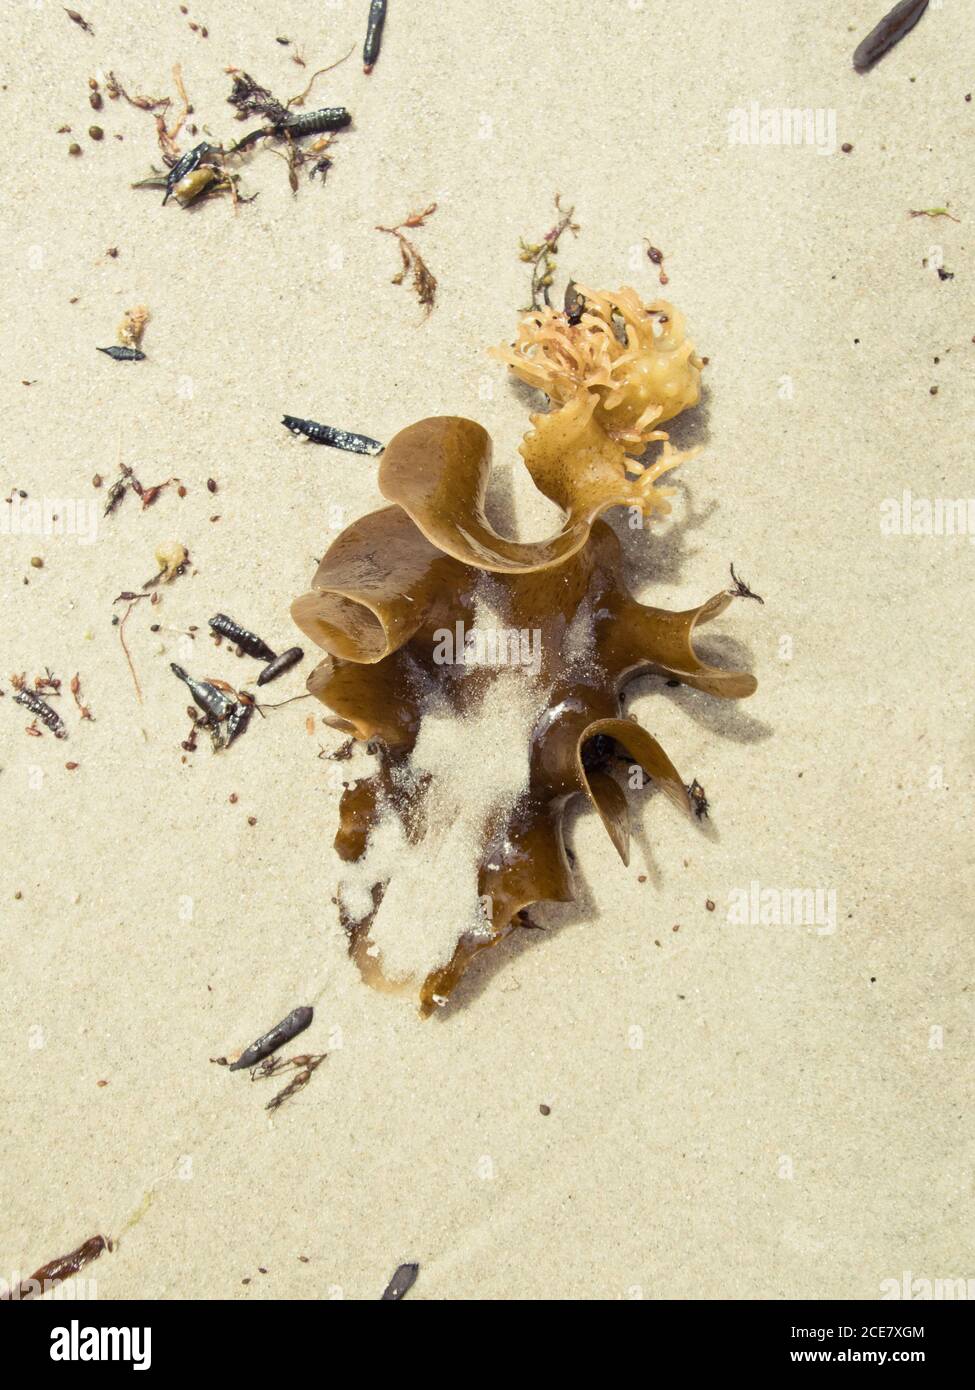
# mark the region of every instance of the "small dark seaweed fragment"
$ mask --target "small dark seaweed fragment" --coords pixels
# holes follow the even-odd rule
[[[244,119],[252,115],[263,115],[276,125],[288,120],[289,110],[267,89],[263,87],[244,71],[234,72],[232,91],[227,101],[237,109],[237,119]]]
[[[292,1059],[293,1064],[303,1066],[302,1070],[279,1092],[265,1105],[265,1109],[269,1111],[276,1110],[289,1098],[308,1083],[313,1073],[328,1054],[318,1054],[318,1055]],[[274,1070],[269,1070],[267,1074],[272,1075]]]
[[[303,659],[303,650],[299,647],[293,647],[286,650],[279,655],[264,668],[258,677],[257,684],[263,686],[277,678]]]
[[[429,269],[414,242],[407,238],[402,229],[422,227],[426,221],[437,209],[437,203],[431,203],[422,212],[412,213],[402,222],[392,227],[377,224],[376,229],[396,237],[399,244],[402,265],[400,271],[392,277],[391,283],[399,285],[404,283],[407,275],[411,275],[411,286],[421,306],[425,308],[428,316],[435,305],[438,281]]]
[[[245,732],[250,722],[254,708],[253,704],[241,701],[235,704],[229,716],[227,724],[227,739],[226,744],[228,748]]]
[[[585,299],[578,291],[574,281],[570,281],[566,288],[564,299],[564,311],[570,325],[576,325],[580,322],[585,309]]]
[[[274,127],[258,127],[247,134],[229,148],[227,152],[230,155],[234,155],[246,149],[260,138],[274,134]]]
[[[317,1065],[328,1054],[301,1054],[288,1058],[280,1058],[275,1055],[266,1058],[260,1063],[251,1069],[251,1082],[272,1078],[288,1070],[298,1071],[313,1064]]]
[[[868,70],[899,42],[918,22],[928,6],[928,0],[899,0],[898,4],[893,7],[857,47],[853,56],[853,65],[856,71],[862,73]]]
[[[275,661],[277,654],[265,642],[252,632],[243,628],[227,615],[220,613],[208,620],[209,626],[216,632],[225,637],[254,658],[267,662]]]
[[[376,440],[361,434],[350,432],[314,421],[286,415],[282,417],[282,423],[292,434],[303,435],[314,442],[350,452],[376,456],[383,452],[384,445]]]
[[[555,207],[559,215],[559,220],[543,237],[538,243],[530,243],[520,238],[519,247],[519,260],[532,264],[531,301],[525,312],[535,311],[542,307],[542,300],[547,305],[551,304],[549,291],[553,283],[556,269],[556,257],[562,235],[569,229],[576,236],[581,228],[574,220],[574,207],[565,210],[561,205],[560,194],[555,194]]]
[[[255,1065],[305,1030],[312,1022],[314,1012],[312,1006],[299,1006],[268,1032],[257,1039],[230,1066],[231,1071],[248,1068]]]
[[[663,253],[645,237],[644,238],[647,248],[647,254],[648,258],[658,269],[658,276],[660,285],[665,285],[669,283],[669,277],[663,267],[664,257]]]
[[[163,205],[165,205],[178,183],[185,177],[197,169],[205,157],[213,151],[213,147],[207,142],[201,142],[179,158],[169,171],[166,177],[165,190]]]
[[[123,499],[129,486],[133,470],[122,464],[119,478],[114,482],[109,490],[103,515],[108,516],[116,509]]]
[[[90,23],[77,11],[66,7],[62,7],[70,20],[81,28],[85,32],[94,36],[94,30]]]
[[[47,728],[51,730],[57,739],[64,739],[67,735],[67,730],[60,716],[51,706],[32,690],[25,688],[17,691],[13,700],[26,708],[35,718],[39,718]]]
[[[182,667],[175,663],[171,663],[171,669],[176,676],[187,685],[195,702],[209,719],[218,722],[229,716],[237,703],[230,699],[212,684],[192,678]]]
[[[79,673],[75,673],[69,684],[69,688],[76,705],[78,707],[82,721],[89,721],[94,722],[90,709],[81,699],[81,685]]]
[[[76,1274],[86,1265],[99,1257],[103,1250],[112,1250],[111,1241],[102,1235],[96,1235],[65,1256],[56,1259],[42,1266],[13,1290],[5,1287],[0,1293],[0,1301],[23,1301],[44,1292],[46,1286]]]
[[[709,803],[704,789],[696,777],[687,788],[688,795],[691,803],[691,807],[697,819],[704,819],[709,817]]]
[[[733,583],[733,587],[730,591],[734,596],[754,599],[764,606],[764,599],[756,593],[740,578],[735,574],[733,563],[729,566],[731,578]]]
[[[419,1263],[404,1263],[398,1267],[379,1301],[398,1301],[404,1298],[414,1284],[418,1275]]]
[[[371,0],[366,37],[363,50],[363,70],[367,75],[371,73],[379,57],[387,7],[386,0]]]
[[[275,126],[275,133],[281,133],[296,138],[344,129],[351,124],[352,116],[346,107],[332,107],[290,116]]]
[[[137,348],[127,347],[119,345],[113,345],[108,347],[98,347],[98,351],[110,356],[117,361],[138,361],[145,360],[146,354]]]

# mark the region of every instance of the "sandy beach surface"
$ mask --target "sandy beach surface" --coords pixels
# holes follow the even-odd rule
[[[972,7],[944,0],[868,75],[854,73],[850,56],[885,4],[687,3],[432,4],[392,0],[380,63],[362,75],[365,2],[148,4],[79,0],[91,35],[48,0],[2,7],[2,487],[95,524],[48,536],[5,528],[0,719],[0,1278],[30,1271],[99,1231],[117,1242],[90,1270],[100,1298],[377,1298],[401,1261],[421,1265],[411,1299],[876,1298],[887,1280],[972,1278],[972,805],[975,752],[969,645],[975,559],[975,503],[968,534],[924,534],[923,505],[972,497],[975,127]],[[526,398],[485,351],[511,335],[530,280],[517,248],[552,225],[557,192],[581,226],[560,243],[558,278],[672,298],[708,362],[705,400],[673,433],[703,452],[681,470],[673,520],[625,541],[632,585],[643,602],[687,609],[726,585],[731,561],[766,602],[737,602],[699,642],[702,653],[757,674],[757,695],[731,704],[645,678],[628,706],[711,799],[710,822],[689,823],[659,794],[632,799],[635,849],[624,869],[591,809],[569,818],[579,902],[551,908],[465,980],[450,1007],[430,1020],[361,983],[336,917],[334,836],[342,765],[319,757],[342,743],[311,700],[268,711],[229,752],[180,754],[189,724],[170,663],[252,688],[257,666],[206,636],[207,617],[226,611],[280,648],[299,640],[288,610],[342,526],[381,504],[374,462],[295,440],[279,424],[283,412],[360,430],[381,440],[430,414],[470,415],[495,438],[494,520],[533,538],[554,527],[515,452],[528,423]],[[264,149],[242,168],[241,206],[219,197],[187,211],[131,184],[161,165],[153,114],[119,100],[91,109],[88,82],[113,72],[130,94],[173,95],[178,63],[202,138],[238,138],[226,67],[240,67],[286,98],[354,46],[351,58],[318,80],[310,105],[348,105],[355,124],[333,141],[328,176],[290,192],[286,164]],[[273,1085],[216,1067],[300,1003],[316,1008],[298,1049],[329,1054],[302,1093],[269,1114]],[[436,201],[438,211],[413,235],[440,287],[428,319],[405,284],[388,226]],[[28,737],[10,676],[56,675],[68,738]],[[141,704],[114,624],[168,540],[188,547],[190,571],[132,609],[124,631],[142,693]],[[150,308],[142,363],[105,358],[124,309]],[[109,518],[100,510],[122,463],[148,486],[178,476],[148,509],[131,493]],[[794,926],[735,911],[809,890],[821,911]],[[783,109],[810,111],[813,143],[753,143]],[[300,695],[316,654],[303,664],[267,690],[269,701]],[[82,720],[66,685],[76,671],[93,721]],[[665,292],[644,239],[664,252]],[[428,913],[451,911],[430,881]]]

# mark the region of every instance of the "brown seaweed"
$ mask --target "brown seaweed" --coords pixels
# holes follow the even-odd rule
[[[424,715],[424,690],[446,694],[461,716],[488,677],[482,672],[470,683],[436,661],[436,634],[470,622],[479,585],[487,579],[506,627],[540,631],[540,679],[547,702],[531,733],[528,783],[510,813],[484,840],[476,891],[488,906],[487,922],[460,933],[452,957],[428,975],[420,987],[421,1013],[444,1003],[473,959],[523,925],[522,911],[535,902],[573,900],[572,877],[562,836],[564,809],[579,794],[591,801],[624,864],[629,857],[629,813],[619,771],[635,765],[687,815],[701,807],[655,737],[622,714],[620,695],[627,681],[648,671],[719,698],[745,698],[757,688],[753,675],[712,666],[697,657],[692,640],[697,628],[720,615],[742,591],[721,591],[694,608],[676,613],[639,603],[626,588],[620,541],[600,514],[622,504],[649,518],[670,510],[657,478],[680,459],[657,426],[697,400],[700,364],[671,305],[642,305],[631,290],[608,296],[581,288],[586,308],[576,322],[548,308],[535,312],[518,348],[500,354],[520,375],[545,388],[559,409],[535,417],[521,452],[538,488],[564,509],[563,527],[546,541],[526,543],[502,536],[489,525],[483,507],[490,465],[490,438],[478,423],[458,417],[435,417],[404,428],[387,446],[379,468],[379,488],[392,505],[354,521],[329,547],[307,592],[292,605],[295,622],[328,655],[310,676],[307,688],[332,712],[329,722],[380,752],[377,773],[348,786],[341,800],[336,851],[350,865],[361,859],[381,816],[399,815],[409,841],[421,841],[424,787],[407,798],[397,791],[399,774],[416,742]],[[386,977],[368,934],[385,886],[372,887],[372,910],[354,920],[340,907],[352,954],[367,981],[380,989],[398,988]],[[569,633],[583,630],[587,656],[582,662],[565,658]],[[637,461],[651,441],[664,445],[654,464]],[[609,329],[612,314],[620,314],[626,327],[622,343]]]
[[[56,1288],[61,1282],[77,1273],[89,1263],[98,1258],[104,1250],[112,1250],[112,1241],[99,1234],[87,1240],[74,1250],[45,1264],[15,1288],[0,1291],[0,1301],[25,1301]]]

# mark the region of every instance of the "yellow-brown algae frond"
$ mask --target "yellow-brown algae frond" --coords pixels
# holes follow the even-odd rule
[[[171,582],[186,564],[188,557],[187,549],[182,543],[175,541],[170,541],[162,544],[155,550],[155,559],[159,569],[158,578],[167,583]]]
[[[140,305],[126,311],[117,331],[118,340],[121,345],[137,349],[141,343],[145,329],[150,317],[150,312],[147,307]]]
[[[492,348],[489,354],[506,364],[521,380],[547,394],[555,403],[563,406],[587,394],[595,394],[594,418],[607,435],[622,445],[627,454],[639,455],[651,442],[668,438],[657,427],[699,402],[701,360],[686,337],[683,316],[669,302],[659,299],[646,306],[631,287],[614,292],[596,291],[577,284],[576,290],[586,303],[578,322],[549,306],[527,314],[520,320],[513,345]]]

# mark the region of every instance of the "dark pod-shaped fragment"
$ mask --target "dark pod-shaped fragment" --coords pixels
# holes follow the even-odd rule
[[[313,442],[348,451],[373,456],[383,453],[384,445],[369,437],[312,421],[286,415],[282,419],[282,423],[292,434],[303,435]]]
[[[415,1283],[419,1270],[419,1263],[404,1263],[398,1267],[379,1301],[398,1301],[402,1300]]]
[[[333,107],[291,116],[275,127],[276,131],[298,138],[309,135],[337,131],[345,128],[351,123],[352,117],[346,107]]]
[[[235,708],[235,702],[210,683],[192,678],[182,667],[175,663],[171,663],[171,669],[176,676],[187,685],[195,702],[209,719],[219,721],[229,716]]]
[[[367,75],[371,73],[379,55],[384,25],[386,16],[387,0],[371,0],[366,37],[363,50],[363,70]]]
[[[257,678],[257,685],[262,686],[275,679],[301,661],[304,655],[302,647],[293,647],[283,652],[267,665]]]
[[[67,736],[67,730],[59,714],[34,691],[26,688],[17,692],[14,697],[15,702],[22,705],[33,715],[41,720],[54,734],[56,738],[61,739]]]
[[[211,152],[212,148],[207,142],[201,142],[179,158],[166,175],[165,191],[163,206],[173,193],[178,183],[198,168],[205,156]]]
[[[136,348],[118,345],[114,345],[107,347],[100,347],[96,349],[117,361],[138,361],[145,360],[147,354]]]
[[[249,725],[253,712],[254,707],[252,703],[241,701],[235,705],[227,721],[227,740],[226,744],[228,748],[244,733]]]
[[[99,1257],[104,1249],[112,1250],[112,1242],[102,1235],[96,1235],[68,1254],[49,1262],[37,1270],[27,1279],[14,1288],[5,1287],[0,1293],[0,1300],[21,1301],[43,1294],[50,1286],[55,1285],[77,1273],[86,1265]]]
[[[231,1071],[248,1068],[255,1065],[305,1030],[312,1021],[314,1012],[312,1006],[299,1006],[267,1033],[255,1040],[230,1067]]]
[[[893,7],[857,47],[853,57],[853,67],[860,73],[867,71],[899,42],[918,22],[928,6],[928,0],[899,0],[898,4]]]
[[[219,613],[207,621],[212,629],[232,642],[248,654],[262,661],[273,662],[278,654],[253,632],[243,628],[227,615]]]

